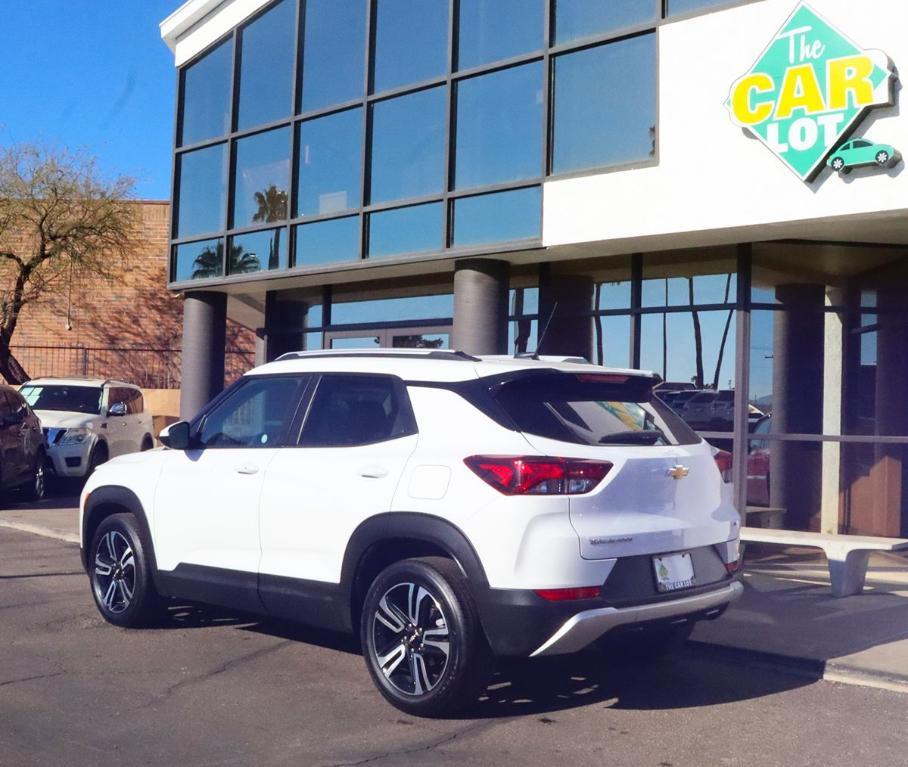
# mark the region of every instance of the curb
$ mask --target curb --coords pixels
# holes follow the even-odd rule
[[[36,525],[21,522],[5,520],[0,520],[0,527],[28,533],[69,543],[76,544],[80,543],[79,536],[74,533],[67,533]]]
[[[725,660],[756,668],[764,669],[815,680],[886,690],[908,695],[908,674],[897,674],[862,668],[833,660],[828,661],[749,649],[697,640],[689,640],[688,645],[697,650],[706,651]]]

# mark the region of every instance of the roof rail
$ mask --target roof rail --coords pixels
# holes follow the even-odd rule
[[[321,350],[288,352],[278,357],[275,361],[284,361],[294,359],[312,359],[345,357],[431,359],[436,360],[477,362],[481,361],[478,357],[472,356],[461,351],[451,350],[400,349],[351,349],[347,350]]]

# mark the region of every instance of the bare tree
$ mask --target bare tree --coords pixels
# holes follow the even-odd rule
[[[694,333],[695,351],[696,370],[695,385],[697,389],[702,389],[704,385],[703,347],[701,325],[698,311],[694,307],[691,312]],[[689,298],[689,302],[693,308],[695,305],[694,277],[688,277]]]
[[[731,324],[734,314],[734,310],[729,310],[724,327],[723,333],[714,374],[713,383],[713,389],[719,390],[721,372],[723,364],[725,350],[730,330]],[[732,274],[728,273],[726,281],[724,303],[728,303],[730,296],[732,278]]]
[[[71,272],[110,278],[116,269],[122,269],[139,242],[135,207],[129,203],[135,182],[122,176],[108,181],[99,172],[93,158],[31,145],[20,145],[0,151],[0,373],[10,384],[27,381],[29,376],[10,349],[23,307],[56,290]]]

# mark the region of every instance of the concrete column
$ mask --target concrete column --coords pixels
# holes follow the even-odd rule
[[[820,434],[823,422],[823,390],[825,323],[823,311],[825,303],[825,285],[793,284],[778,287],[776,294],[785,311],[774,312],[773,379],[773,431],[778,433]],[[819,529],[822,470],[822,451],[819,443],[774,442],[771,450],[770,473],[771,506],[786,509],[786,527],[793,529]]]
[[[510,268],[507,262],[483,259],[469,259],[456,262],[454,280],[454,317],[452,347],[470,354],[508,354],[508,297]]]
[[[590,314],[593,308],[595,284],[593,278],[582,275],[559,275],[550,264],[541,270],[540,277],[538,334],[541,340],[538,350],[540,354],[575,356],[592,359],[593,347],[593,320]]]
[[[305,350],[305,330],[307,325],[308,303],[294,299],[277,291],[270,291],[266,294],[265,313],[265,326],[258,334],[262,340],[263,362],[272,361],[285,353]]]
[[[193,418],[224,386],[227,294],[214,292],[193,291],[185,293],[184,304],[180,417],[185,420]]]
[[[844,367],[846,336],[842,314],[829,312],[824,315],[824,337],[823,435],[842,435]],[[821,532],[834,534],[839,532],[840,500],[841,444],[832,442],[822,443],[822,469]],[[846,291],[839,288],[829,288],[826,292],[826,307],[843,306],[846,302]]]

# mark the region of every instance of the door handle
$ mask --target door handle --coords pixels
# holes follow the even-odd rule
[[[359,476],[366,478],[379,479],[386,477],[388,475],[388,471],[385,467],[374,465],[370,465],[359,468],[358,472]]]
[[[242,465],[235,468],[235,471],[240,474],[247,475],[253,475],[258,473],[259,469],[256,465],[247,464],[246,465]]]

